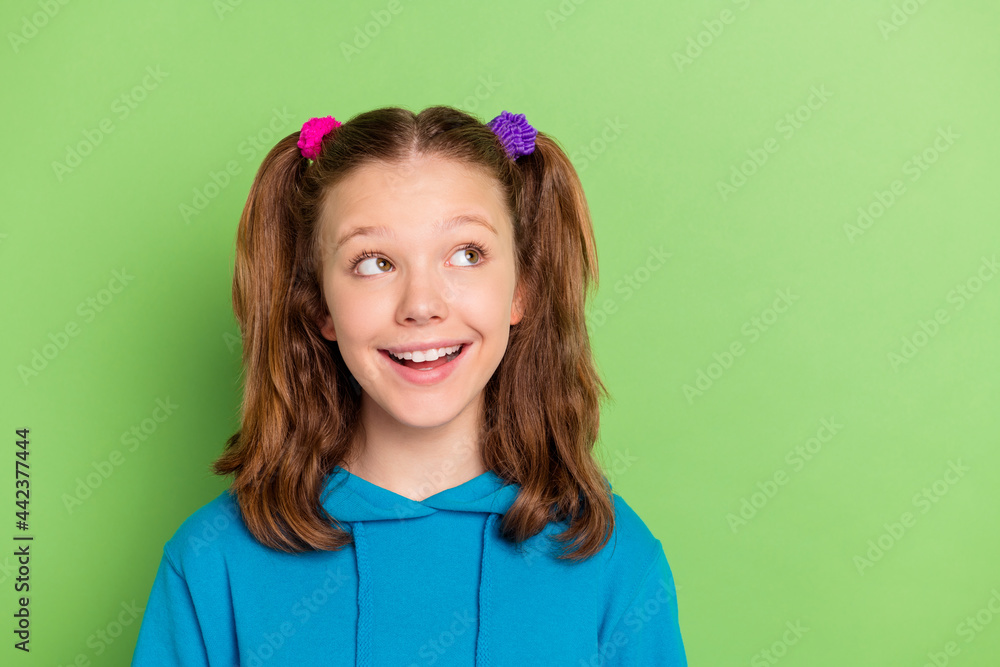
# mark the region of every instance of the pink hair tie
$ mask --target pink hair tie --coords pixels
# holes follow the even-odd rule
[[[343,124],[331,116],[311,118],[303,124],[297,144],[303,157],[315,160],[319,155],[323,138],[333,130]]]

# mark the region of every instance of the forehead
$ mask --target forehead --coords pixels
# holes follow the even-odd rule
[[[327,192],[325,203],[340,211],[357,206],[367,206],[378,202],[417,198],[478,199],[486,206],[501,198],[501,185],[481,167],[437,156],[420,155],[398,162],[369,162],[355,169]]]
[[[359,167],[327,191],[321,209],[321,223],[330,241],[349,235],[353,228],[368,225],[378,225],[392,228],[431,225],[456,216],[469,215],[485,218],[500,232],[511,225],[500,183],[480,167],[435,156],[419,156],[400,162],[372,162]]]

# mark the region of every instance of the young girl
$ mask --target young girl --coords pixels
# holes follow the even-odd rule
[[[193,513],[166,544],[146,608],[132,664],[140,666],[378,665],[609,666],[686,665],[672,575],[660,542],[611,486],[592,455],[605,388],[595,370],[585,320],[587,290],[597,279],[597,261],[588,209],[576,170],[553,138],[532,128],[523,115],[504,112],[487,124],[451,107],[435,106],[418,113],[389,107],[359,114],[343,125],[331,117],[313,118],[270,150],[256,175],[238,229],[233,301],[243,338],[244,392],[241,427],[213,467],[216,474],[236,474],[230,489]]]

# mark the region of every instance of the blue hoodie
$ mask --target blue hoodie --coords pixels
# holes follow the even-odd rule
[[[132,662],[133,667],[197,666],[338,665],[422,667],[431,665],[494,666],[686,666],[673,579],[661,543],[619,495],[613,493],[617,528],[601,552],[579,563],[556,559],[558,542],[547,539],[568,525],[554,522],[518,547],[500,537],[498,523],[520,490],[491,471],[417,502],[362,479],[337,466],[328,477],[321,498],[324,508],[353,534],[353,543],[338,551],[316,551],[292,554],[264,547],[248,532],[229,489],[193,513],[166,543],[144,614]]]

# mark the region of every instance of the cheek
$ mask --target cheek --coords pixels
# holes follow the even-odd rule
[[[455,286],[451,293],[452,299],[450,306],[456,311],[460,312],[463,318],[472,326],[484,332],[509,325],[511,295],[510,290],[500,279],[491,281],[483,281],[459,287]]]
[[[366,296],[358,290],[345,289],[343,285],[339,285],[335,282],[327,285],[326,302],[335,326],[338,338],[345,343],[352,340],[365,338],[371,323],[377,320],[376,313],[379,309],[378,299],[372,299],[370,295]]]

